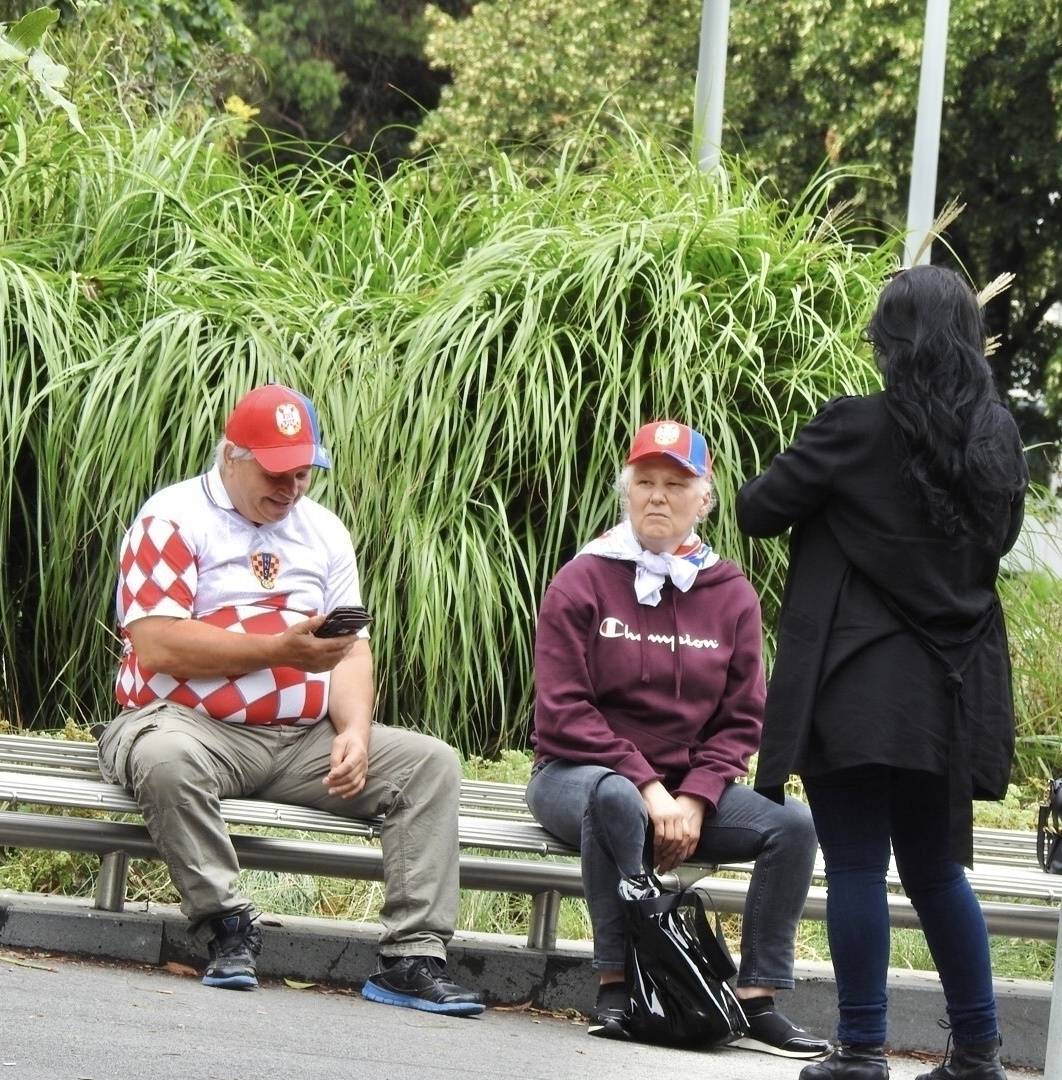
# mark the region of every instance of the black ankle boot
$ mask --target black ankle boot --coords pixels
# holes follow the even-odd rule
[[[964,1046],[956,1044],[946,1056],[945,1061],[928,1073],[920,1074],[917,1080],[1007,1080],[999,1055],[999,1048],[1001,1040],[997,1038],[989,1042]]]
[[[883,1046],[853,1045],[841,1045],[823,1060],[804,1067],[799,1074],[799,1080],[889,1080],[889,1069]]]

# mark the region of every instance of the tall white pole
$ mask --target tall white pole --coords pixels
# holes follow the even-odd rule
[[[713,171],[719,164],[721,147],[728,30],[730,4],[728,0],[702,0],[702,15],[695,103],[696,154],[699,166],[705,172]]]
[[[935,215],[935,197],[949,18],[949,0],[927,0],[920,79],[908,207],[904,259],[904,266],[912,266],[917,252],[919,263],[930,263],[930,245],[927,240]]]
[[[1045,1077],[1055,1077],[1062,1076],[1062,907],[1060,907],[1059,931],[1057,937],[1056,956],[1046,1046]]]

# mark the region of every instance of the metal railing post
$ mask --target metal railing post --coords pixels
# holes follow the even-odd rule
[[[95,892],[94,907],[100,910],[119,912],[124,910],[128,872],[129,855],[123,851],[113,851],[101,856],[100,870]]]
[[[550,951],[556,949],[558,919],[560,910],[561,893],[555,890],[548,890],[534,894],[527,943],[528,948]]]
[[[1046,1044],[1044,1077],[1055,1077],[1062,1076],[1062,905],[1060,905],[1060,913],[1050,1011]]]

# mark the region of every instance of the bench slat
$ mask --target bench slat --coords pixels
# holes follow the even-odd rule
[[[101,811],[110,814],[140,814],[137,804],[121,787],[103,782],[51,776],[40,778],[28,773],[0,772],[0,801]],[[383,819],[348,819],[323,811],[288,804],[242,799],[223,799],[221,803],[222,817],[230,824],[285,828],[329,834],[378,838]],[[571,855],[575,852],[534,822],[486,819],[462,814],[458,820],[461,846],[530,852],[545,855]]]
[[[99,774],[95,745],[33,736],[0,735],[0,800],[140,816],[136,804],[122,788],[102,781]],[[553,856],[571,856],[577,853],[537,824],[529,813],[521,785],[490,781],[462,780],[458,831],[462,847]],[[1034,833],[976,827],[974,831],[975,868],[967,874],[977,894],[1052,902],[1062,898],[1062,876],[1043,875],[1036,862]],[[226,799],[221,802],[223,817],[229,824],[272,827],[363,838],[378,838],[382,821],[342,818],[320,810],[250,799]],[[721,868],[744,874],[750,872],[752,864],[730,864]],[[825,880],[820,852],[815,869],[816,881]],[[900,881],[893,865],[886,880],[895,888]]]
[[[0,772],[0,800],[5,801],[97,810],[113,814],[140,814],[134,800],[120,787],[102,782],[51,776],[42,779],[23,772]],[[379,837],[382,820],[347,819],[315,809],[257,800],[227,799],[221,801],[223,819],[230,824],[273,827],[366,838]],[[576,851],[553,836],[534,821],[484,817],[466,813],[464,804],[458,821],[461,847],[548,855],[575,856]],[[1005,866],[979,860],[967,874],[975,891],[982,895],[1017,897],[1045,901],[1062,899],[1062,877],[1043,874],[1038,867]],[[751,870],[751,863],[724,864],[720,869],[745,874]],[[900,880],[893,864],[887,878],[889,885],[897,888]],[[815,879],[825,880],[821,853],[816,862]]]

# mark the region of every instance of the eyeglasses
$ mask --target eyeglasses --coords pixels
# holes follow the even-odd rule
[[[861,339],[864,343],[869,345],[875,352],[881,351],[881,344],[873,338],[868,328],[861,332]]]

